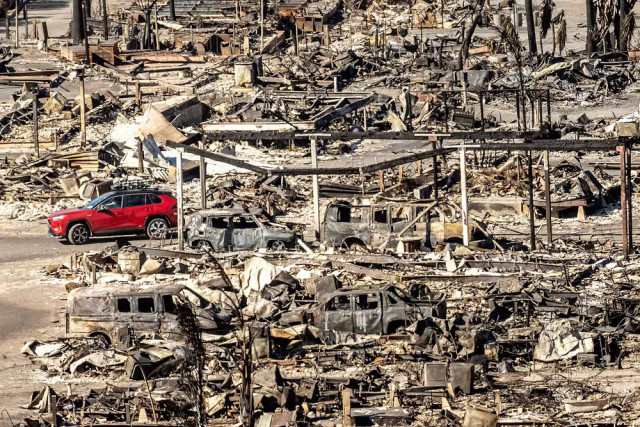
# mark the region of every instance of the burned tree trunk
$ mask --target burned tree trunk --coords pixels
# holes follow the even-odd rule
[[[82,4],[82,0],[73,0],[72,7],[72,18],[71,36],[74,42],[74,43],[78,44],[84,37],[83,17]]]
[[[587,27],[586,50],[588,54],[595,52],[594,34],[593,33],[595,24],[594,9],[593,0],[586,0],[586,11]]]
[[[525,7],[527,28],[529,47],[529,51],[530,55],[537,55],[537,50],[535,30],[535,26],[533,12],[533,7],[532,0],[525,0]]]
[[[459,53],[458,60],[458,69],[461,70],[463,69],[464,63],[468,56],[471,42],[475,31],[481,19],[482,15],[482,10],[484,6],[484,0],[478,3],[477,9],[473,18],[472,22],[464,36],[462,46]]]

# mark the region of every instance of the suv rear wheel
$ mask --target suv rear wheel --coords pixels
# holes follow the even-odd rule
[[[210,242],[203,240],[197,241],[196,248],[200,251],[206,252],[214,250]]]
[[[282,251],[286,250],[286,246],[285,242],[278,240],[277,240],[270,243],[270,248],[275,251]]]
[[[68,231],[67,236],[69,242],[75,245],[80,245],[84,244],[88,242],[90,236],[89,229],[85,224],[79,223],[81,224],[76,224],[71,227]]]
[[[150,220],[146,228],[146,234],[151,238],[156,239],[160,239],[166,237],[169,228],[168,224],[166,220],[162,218],[155,218]]]

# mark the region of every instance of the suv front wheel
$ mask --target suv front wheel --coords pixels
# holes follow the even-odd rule
[[[161,239],[167,236],[169,227],[167,221],[162,218],[155,218],[150,220],[146,228],[146,232],[149,237],[155,239]]]
[[[76,224],[71,227],[68,232],[67,235],[69,242],[75,245],[80,245],[84,244],[88,241],[90,236],[89,229],[85,224]]]

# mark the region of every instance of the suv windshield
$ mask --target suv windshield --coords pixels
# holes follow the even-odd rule
[[[102,195],[93,200],[81,209],[88,210],[92,210],[109,196],[113,195],[113,193],[106,193]]]

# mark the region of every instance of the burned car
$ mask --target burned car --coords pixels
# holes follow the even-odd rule
[[[386,248],[395,250],[401,244],[409,250],[436,246],[436,242],[452,242],[461,243],[463,239],[459,208],[448,201],[435,201],[431,203],[392,203],[365,205],[354,205],[345,201],[338,201],[327,206],[321,229],[321,239],[326,246],[353,248]],[[486,237],[480,228],[481,224],[470,220],[469,228],[470,240]]]
[[[155,285],[135,287],[85,287],[74,289],[68,294],[65,324],[67,337],[83,338],[88,337],[101,341],[106,346],[112,345],[118,348],[129,347],[132,337],[151,332],[158,333],[166,337],[176,337],[181,335],[177,318],[179,306],[182,302],[189,301],[203,329],[215,329],[217,324],[214,313],[205,310],[207,303],[190,289],[180,285]],[[200,302],[199,306],[193,302]]]
[[[187,239],[190,247],[205,250],[224,251],[255,250],[259,248],[266,248],[274,250],[282,250],[295,247],[296,233],[285,226],[259,217],[263,215],[262,210],[220,209],[197,212],[192,216],[187,228]]]
[[[305,313],[306,321],[327,332],[331,330],[364,334],[389,334],[403,331],[406,327],[418,320],[426,318],[446,318],[446,300],[439,294],[427,299],[416,299],[391,284],[380,288],[374,287],[368,287],[348,289],[339,289],[321,298],[317,304]]]

